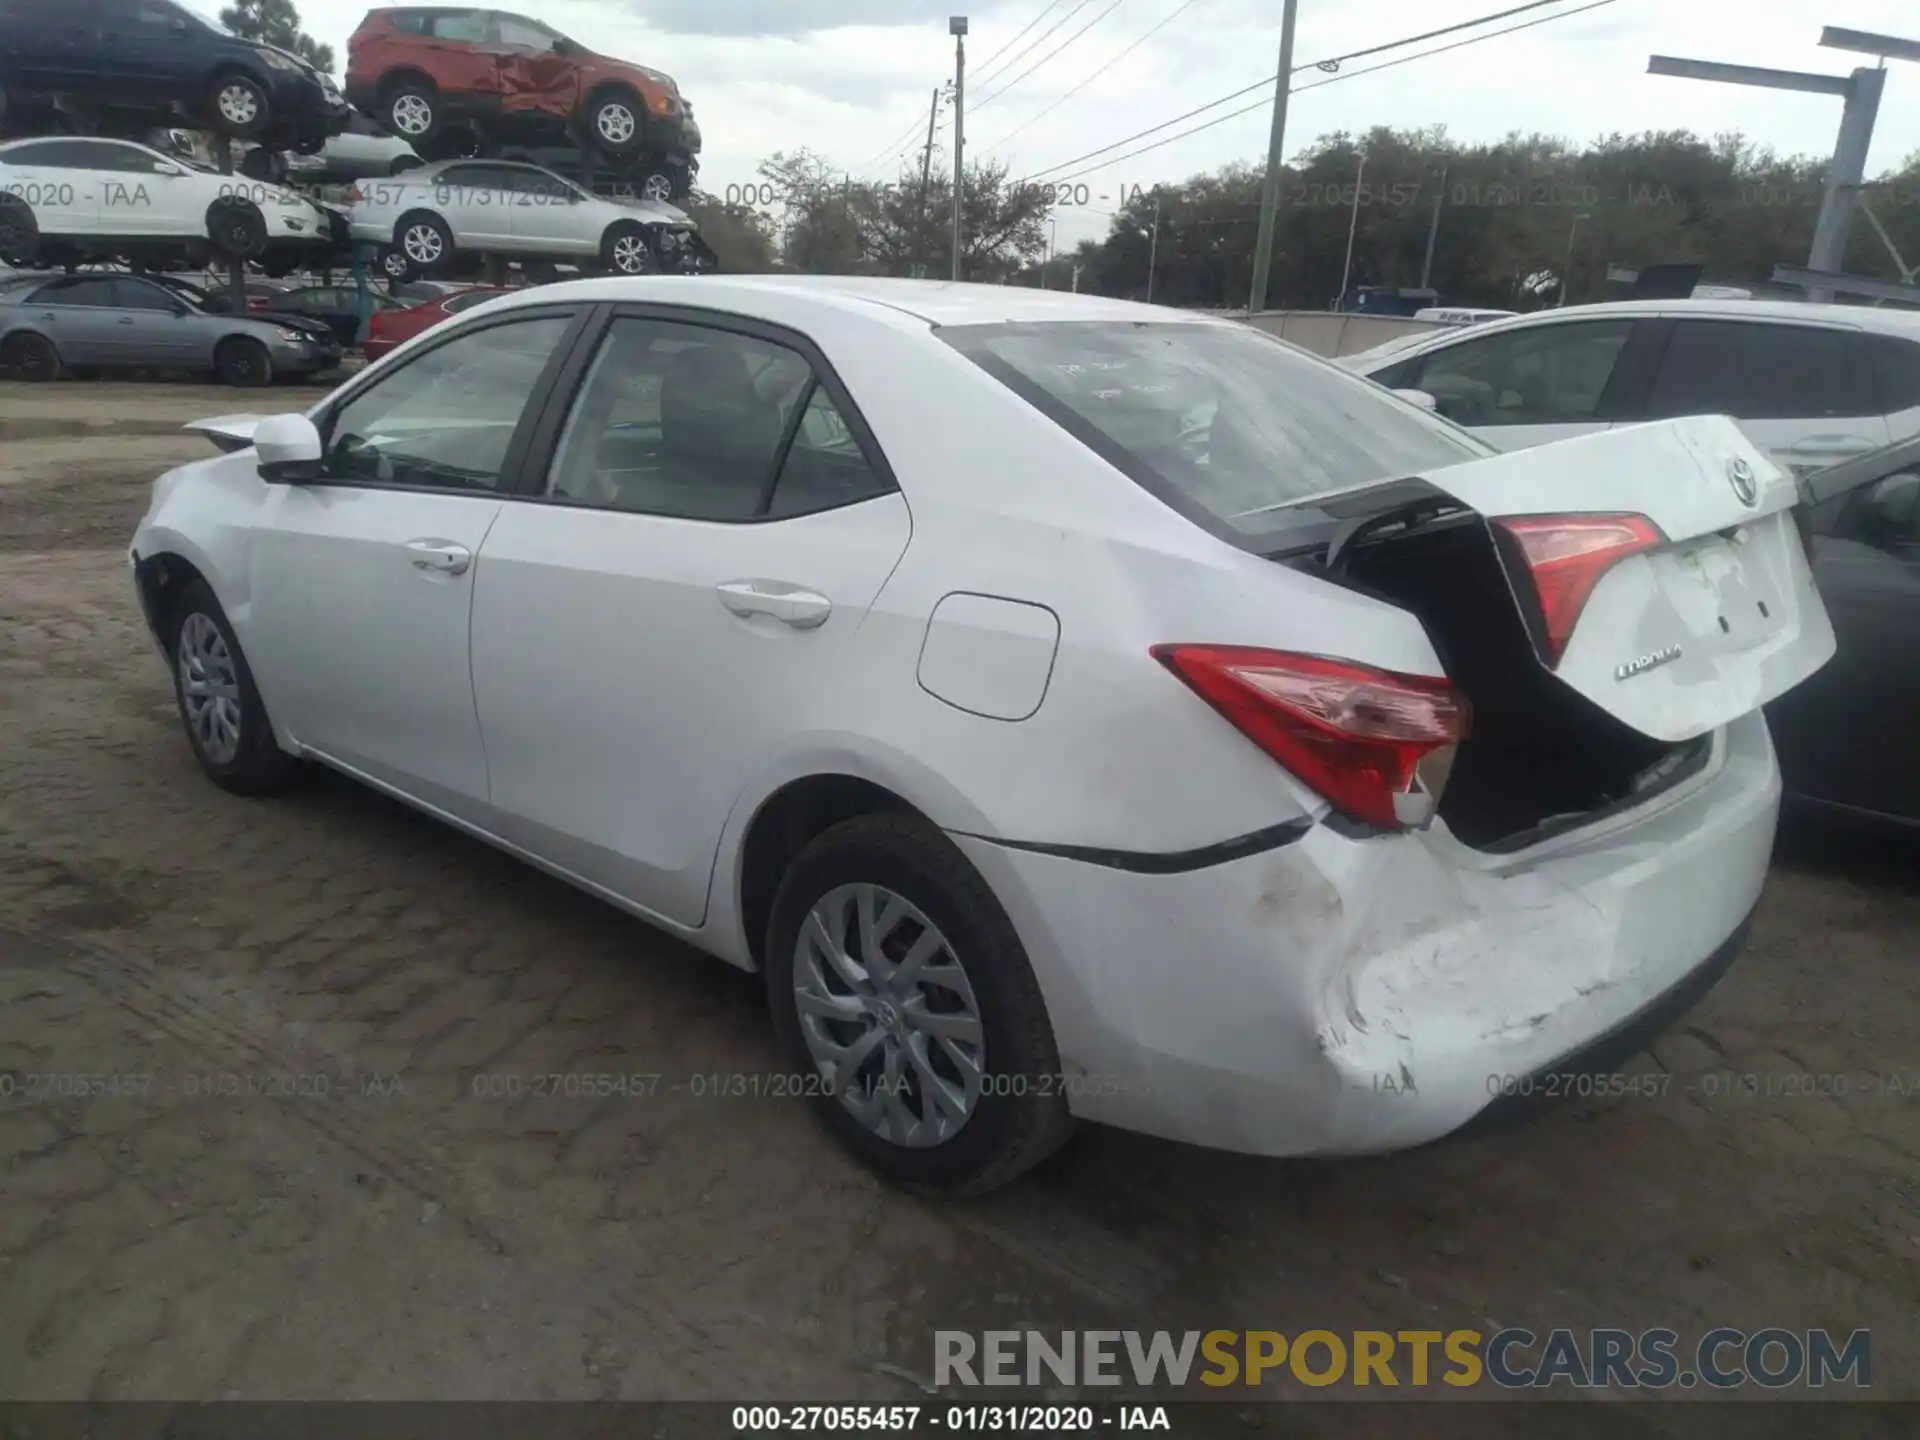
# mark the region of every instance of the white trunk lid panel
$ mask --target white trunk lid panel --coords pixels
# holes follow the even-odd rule
[[[1687,740],[1751,712],[1813,673],[1834,653],[1834,637],[1790,512],[1799,497],[1794,480],[1723,417],[1693,417],[1626,427],[1434,471],[1422,477],[1486,517],[1632,513],[1652,519],[1669,543],[1618,561],[1600,578],[1583,608],[1555,672],[1560,679],[1625,723],[1655,739]],[[1523,606],[1531,606],[1528,578],[1508,572]]]

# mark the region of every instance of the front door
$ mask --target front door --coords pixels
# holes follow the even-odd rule
[[[304,748],[476,824],[486,822],[487,768],[474,711],[468,648],[469,616],[482,546],[499,515],[524,416],[573,321],[568,312],[545,312],[468,332],[427,350],[344,399],[321,423],[328,475],[316,484],[267,486],[262,516],[256,523],[245,642],[271,712]]]
[[[473,622],[475,693],[502,832],[534,853],[676,924],[702,924],[721,830],[744,783],[802,736],[830,737],[855,696],[860,626],[910,538],[910,516],[843,390],[788,332],[758,326],[730,331],[683,319],[628,314],[611,323],[562,428],[538,498],[508,505],[485,542]]]
[[[448,167],[435,177],[432,204],[452,227],[457,246],[494,252],[512,248],[511,219],[514,199],[511,178],[499,167],[479,161]]]

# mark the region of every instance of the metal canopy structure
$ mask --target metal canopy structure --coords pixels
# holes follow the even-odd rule
[[[1847,76],[1810,72],[1788,71],[1656,55],[1649,58],[1649,74],[1841,96],[1844,106],[1805,273],[1813,275],[1836,275],[1841,271],[1855,203],[1859,195],[1886,76],[1886,58],[1920,61],[1920,42],[1831,26],[1823,28],[1820,45],[1879,56],[1881,66],[1856,68]],[[1832,287],[1810,289],[1810,299],[1831,299]]]

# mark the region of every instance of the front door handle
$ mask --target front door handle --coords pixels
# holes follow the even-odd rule
[[[466,547],[441,540],[419,539],[408,542],[405,546],[412,564],[417,568],[452,575],[462,574],[470,567],[473,553]]]
[[[137,323],[136,318],[132,316],[126,316],[120,318],[116,323],[123,326],[132,326]]]
[[[716,587],[721,603],[737,616],[767,615],[795,629],[812,629],[824,624],[833,610],[831,603],[825,596],[780,582],[762,581],[737,581],[724,583]]]

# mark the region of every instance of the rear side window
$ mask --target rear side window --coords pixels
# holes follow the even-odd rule
[[[112,279],[88,277],[57,281],[36,292],[32,298],[33,303],[42,305],[116,308],[118,303]]]
[[[1869,335],[1867,345],[1877,384],[1882,411],[1891,414],[1920,406],[1920,342],[1889,335]]]
[[[1041,323],[942,328],[936,334],[1156,496],[1199,523],[1218,522],[1243,538],[1275,529],[1273,511],[1379,480],[1409,477],[1489,453],[1464,432],[1384,393],[1380,387],[1247,327],[1227,324]]]
[[[1880,413],[1874,389],[1856,365],[1860,336],[1853,331],[1733,320],[1682,320],[1677,322],[1649,396],[1647,418],[1660,419],[1703,414],[1722,414],[1743,420],[1862,416]]]

